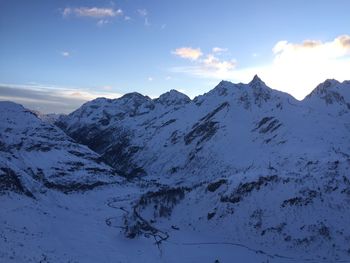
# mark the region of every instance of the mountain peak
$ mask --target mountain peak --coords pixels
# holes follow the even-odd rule
[[[135,99],[140,100],[141,98],[141,100],[145,99],[147,100],[150,98],[147,96],[145,96],[137,92],[130,92],[132,93],[128,93],[122,96],[120,99]]]
[[[316,87],[310,94],[305,97],[308,98],[315,96],[320,96],[322,97],[331,92],[333,88],[339,85],[341,83],[334,79],[326,79],[325,81],[316,86]]]
[[[21,105],[11,101],[0,101],[0,109],[4,110],[5,109],[9,109],[14,110],[23,109],[25,108]]]
[[[341,114],[348,113],[350,109],[350,83],[345,81],[341,83],[334,79],[328,79],[321,83],[309,94],[305,97],[303,101],[314,107],[319,108],[322,104],[327,106],[334,105],[333,109],[334,109],[337,114]]]
[[[163,94],[156,99],[155,98],[155,102],[158,102],[164,105],[170,106],[171,105],[181,105],[189,103],[191,100],[188,96],[174,89],[171,90]]]
[[[337,80],[333,79],[326,79],[324,82],[319,84],[316,88],[317,89],[325,91],[326,90],[336,85],[340,84]]]
[[[265,85],[265,84],[257,74],[256,73],[251,81],[250,83],[249,81],[249,85],[260,83],[261,83]]]

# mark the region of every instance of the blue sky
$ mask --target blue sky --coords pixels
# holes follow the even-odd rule
[[[177,89],[192,97],[209,91],[222,79],[238,82],[249,82],[257,73],[270,87],[285,91],[300,99],[309,93],[317,84],[327,78],[350,79],[350,15],[350,1],[345,0],[321,1],[270,1],[248,0],[244,1],[222,0],[213,1],[153,0],[88,1],[18,0],[0,0],[0,99],[10,99],[44,112],[69,112],[86,100],[101,96],[116,97],[126,93],[136,91],[154,98],[171,89]]]

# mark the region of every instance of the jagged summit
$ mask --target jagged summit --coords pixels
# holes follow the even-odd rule
[[[93,105],[94,109],[100,105],[109,104],[117,104],[122,101],[127,104],[130,103],[138,107],[146,102],[148,107],[152,107],[153,103],[159,103],[166,106],[176,105],[183,105],[188,103],[192,100],[187,95],[176,90],[173,89],[162,94],[156,99],[152,99],[149,97],[138,92],[134,92],[128,93],[119,98],[112,99],[100,97],[86,103],[82,106],[89,106]],[[238,94],[245,93],[247,89],[250,94],[249,88],[251,88],[254,97],[259,101],[261,98],[265,101],[269,99],[273,92],[281,94],[284,92],[279,92],[272,89],[256,74],[255,74],[252,80],[248,84],[240,83],[235,83],[226,80],[222,80],[210,91],[202,95],[197,96],[194,100],[195,101],[204,96],[215,93],[223,96],[232,93]],[[350,86],[350,81],[345,81],[341,83],[334,79],[328,79],[321,83],[309,94],[304,98],[306,99],[315,96],[320,97],[324,97],[331,92],[335,97],[334,92],[343,93],[344,87]]]
[[[222,80],[221,80],[213,89],[206,93],[202,95],[197,96],[195,99],[195,100],[212,94],[216,94],[220,96],[226,96],[231,93],[236,91],[236,90],[241,88],[241,84],[236,84],[230,81]]]
[[[256,74],[257,75],[254,75],[253,79],[248,83],[248,87],[249,86],[253,88],[263,88],[261,87],[266,88],[271,89],[271,88],[267,86],[265,82]]]
[[[218,84],[214,89],[217,87],[227,87],[231,86],[232,87],[236,86],[247,85],[251,86],[258,83],[266,85],[264,81],[263,81],[256,73],[253,78],[250,82],[246,84],[242,83],[234,83],[230,81],[225,80],[221,80]]]
[[[216,87],[221,86],[227,86],[234,85],[234,83],[230,81],[225,80],[221,80]]]
[[[314,108],[320,110],[324,108],[324,106],[332,106],[332,113],[337,115],[339,114],[343,114],[347,113],[350,108],[350,81],[345,81],[341,83],[334,79],[328,79],[320,84],[308,95],[303,100],[304,104]]]
[[[340,84],[340,82],[334,79],[328,79],[321,83],[307,96],[317,95],[315,94],[321,95],[326,93],[332,89],[334,87]]]
[[[250,82],[246,84],[242,83],[234,83],[230,81],[223,80],[222,79],[214,89],[230,89],[228,88],[235,89],[240,89],[245,86],[245,90],[248,87],[254,88],[258,88],[262,87],[270,89],[260,77],[256,74]]]
[[[255,74],[253,78],[249,83],[249,84],[260,83],[264,83],[265,84],[257,74]]]
[[[228,101],[232,106],[235,105],[246,110],[254,108],[264,108],[262,107],[270,108],[273,104],[274,106],[272,107],[281,109],[283,105],[289,104],[295,100],[292,96],[286,93],[273,89],[269,87],[256,74],[253,79],[248,83],[234,83],[229,81],[221,80],[215,88],[208,92],[203,95],[195,97],[193,101],[196,105],[200,105],[204,103],[209,104],[219,104]]]

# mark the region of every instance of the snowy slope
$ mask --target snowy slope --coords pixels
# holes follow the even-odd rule
[[[270,247],[293,254],[331,259],[348,255],[350,232],[347,226],[349,213],[349,158],[350,148],[349,83],[326,80],[301,102],[286,94],[269,88],[257,76],[248,84],[238,84],[222,81],[211,91],[190,101],[179,94],[166,93],[154,101],[138,94],[136,102],[125,104],[125,97],[107,102],[99,100],[92,101],[61,120],[60,124],[68,134],[102,154],[104,160],[129,176],[142,176],[148,180],[155,180],[169,186],[170,196],[175,186],[187,189],[170,207],[157,206],[169,199],[168,195],[155,198],[140,207],[135,202],[135,208],[149,216],[149,222],[157,221],[162,227],[164,218],[168,230],[173,223],[181,227],[190,225],[200,233],[212,233],[218,240],[223,239],[229,242],[241,242],[266,250]],[[140,219],[132,213],[126,220],[130,230],[127,235],[139,234]],[[207,190],[208,185],[222,184],[220,191],[213,193]],[[169,96],[170,104],[158,103],[163,96]],[[105,126],[95,124],[102,118],[107,120]],[[167,216],[159,215],[168,210],[172,211],[174,205],[174,212]],[[83,131],[88,131],[88,136],[80,136]],[[125,170],[120,164],[127,163]]]
[[[192,100],[182,93],[172,90],[155,99],[136,93],[127,94],[116,100],[101,98],[88,102],[71,114],[60,117],[55,124],[67,134],[18,105],[6,102],[0,103],[1,113],[1,163],[4,168],[0,185],[7,195],[0,195],[4,209],[0,213],[0,258],[8,262],[113,262],[231,262],[235,260],[239,262],[350,262],[350,137],[349,82],[325,81],[301,102],[289,95],[269,88],[256,76],[247,84],[222,81],[211,91]],[[74,189],[78,183],[90,191],[55,191],[61,188],[47,189],[51,185],[69,185],[68,189]],[[133,179],[128,182],[119,180],[111,166],[120,174]],[[93,188],[102,184],[106,186]]]
[[[341,118],[346,120],[348,116],[350,108],[350,81],[345,81],[341,83],[333,79],[329,79],[324,82],[320,84],[303,100],[303,104],[311,111],[319,112],[323,115],[330,115],[336,118]]]
[[[48,262],[52,263],[73,262],[92,263],[99,262],[103,263],[116,262],[137,262],[156,263],[167,262],[171,263],[182,262],[207,262],[213,263],[216,259],[220,262],[232,262],[232,259],[242,262],[255,263],[255,262],[286,263],[295,261],[264,254],[260,251],[240,244],[201,244],[202,240],[209,241],[211,235],[201,234],[191,231],[182,232],[176,231],[168,241],[162,243],[159,247],[155,245],[152,237],[140,237],[133,239],[126,238],[119,227],[123,225],[123,218],[124,212],[118,206],[128,208],[129,203],[133,196],[138,194],[140,189],[131,187],[122,188],[114,186],[109,186],[82,193],[75,193],[67,195],[54,191],[49,192],[39,200],[17,196],[11,199],[0,196],[1,205],[0,218],[0,262]]]
[[[1,187],[0,191],[12,190],[25,193],[34,197],[36,192],[45,191],[46,187],[66,192],[83,190],[114,182],[121,181],[113,170],[101,162],[98,155],[85,146],[76,143],[59,129],[55,126],[44,122],[33,113],[20,105],[10,102],[0,102],[0,143],[1,147],[0,164]]]
[[[349,133],[348,111],[343,104],[334,103],[333,108],[342,112],[342,116],[337,118],[332,117],[333,109],[325,107],[315,107],[316,101],[323,99],[314,94],[309,104],[307,98],[301,103],[289,95],[269,88],[256,76],[249,84],[235,84],[223,81],[211,91],[191,101],[183,95],[173,91],[163,95],[158,99],[152,100],[139,94],[129,94],[119,99],[113,100],[99,99],[89,102],[73,113],[60,119],[59,125],[70,135],[79,142],[87,145],[92,149],[101,154],[105,161],[123,173],[132,177],[148,175],[157,178],[171,178],[182,181],[184,174],[191,174],[194,181],[220,176],[228,176],[234,173],[248,168],[265,169],[271,164],[275,166],[288,160],[290,166],[294,167],[295,163],[299,157],[314,159],[326,157],[336,144],[340,151],[347,152],[349,148],[349,138],[345,135]],[[159,102],[167,96],[167,101],[179,101],[183,103],[164,104]],[[331,129],[333,136],[328,136]]]

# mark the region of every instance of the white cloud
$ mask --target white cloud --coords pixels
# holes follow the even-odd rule
[[[100,19],[97,23],[98,26],[102,26],[106,24],[110,23],[110,21],[106,19]]]
[[[62,14],[64,16],[68,16],[73,13],[73,10],[70,8],[67,7],[63,9]]]
[[[256,73],[271,87],[289,93],[298,99],[302,99],[307,95],[320,83],[329,78],[334,78],[340,81],[343,81],[350,78],[350,35],[341,35],[330,41],[310,40],[306,40],[301,43],[291,43],[287,41],[280,41],[276,43],[272,49],[272,61],[262,66],[255,66],[243,68],[239,68],[234,60],[227,61],[219,59],[211,54],[207,55],[205,59],[201,59],[194,61],[192,65],[188,66],[173,67],[170,71],[185,73],[204,78],[215,79],[227,79],[236,82],[249,82]]]
[[[211,70],[222,72],[228,72],[234,69],[236,64],[236,61],[234,60],[221,60],[216,57],[212,54],[208,54],[206,57],[206,58],[201,61],[204,66]]]
[[[181,72],[190,74],[205,78],[228,78],[233,69],[236,67],[236,62],[234,59],[228,60],[221,59],[217,57],[213,54],[208,54],[203,57],[203,53],[201,52],[200,48],[195,49],[190,47],[182,47],[184,48],[179,48],[172,52],[174,54],[183,58],[191,60],[194,64],[190,66],[173,67],[172,70],[174,72]],[[213,48],[213,52],[215,49],[217,54],[223,49]]]
[[[174,54],[182,58],[193,60],[196,60],[202,56],[202,53],[200,48],[182,47],[183,48],[178,48],[174,50],[176,51],[172,51],[172,54]]]
[[[61,54],[63,57],[69,57],[70,55],[71,54],[67,51],[62,51]]]
[[[138,9],[137,12],[138,12],[140,16],[144,17],[148,16],[148,11],[145,9]]]
[[[229,50],[227,48],[215,47],[213,49],[212,47],[212,52],[215,53],[221,53],[226,52]]]
[[[151,25],[147,16],[146,18],[145,16],[144,21],[144,25],[146,26],[150,26]]]
[[[261,76],[272,86],[294,95],[296,98],[301,99],[311,92],[314,87],[328,78],[334,78],[342,81],[349,78],[350,60],[350,36],[344,35],[336,38],[330,41],[324,42],[317,40],[306,40],[301,43],[290,43],[287,41],[279,41],[273,48],[274,58],[272,64],[268,65],[261,69],[262,73]]]
[[[107,8],[102,8],[94,7],[88,8],[90,7],[84,7],[72,8],[66,7],[68,8],[64,8],[62,13],[64,17],[65,16],[74,15],[80,17],[102,18],[110,17],[114,17],[123,15],[123,11],[121,9]]]
[[[144,20],[144,24],[145,26],[149,26],[151,25],[149,21],[148,15],[149,15],[148,11],[145,9],[138,9],[137,11],[140,17],[141,16]]]
[[[148,77],[148,81],[153,81],[154,80],[153,77],[149,76],[151,77]]]
[[[130,16],[126,16],[125,15],[124,20],[127,21],[131,20],[131,17]]]

